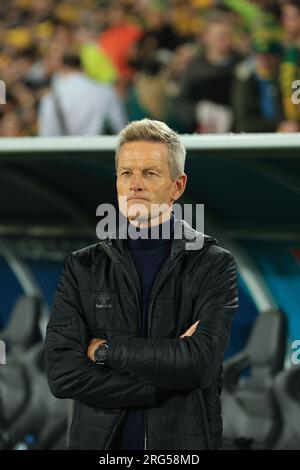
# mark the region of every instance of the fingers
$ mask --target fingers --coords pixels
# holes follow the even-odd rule
[[[186,335],[190,336],[194,333],[199,322],[199,321],[195,322],[187,331],[188,334]]]
[[[184,334],[179,337],[181,338],[187,336],[192,336],[192,335],[195,331],[199,322],[199,320],[197,321],[190,327],[189,328]]]

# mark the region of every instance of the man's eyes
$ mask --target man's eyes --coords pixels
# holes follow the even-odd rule
[[[150,176],[157,176],[157,173],[154,172],[150,170],[146,170],[146,171],[142,173],[147,176],[149,175]],[[121,176],[129,176],[133,173],[130,171],[123,171],[122,173],[121,171]]]

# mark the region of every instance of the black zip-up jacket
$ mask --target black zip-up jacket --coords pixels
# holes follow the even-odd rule
[[[238,305],[236,281],[236,266],[232,255],[218,244],[217,240],[194,230],[184,221],[175,219],[174,231],[184,226],[184,238],[172,240],[171,253],[155,280],[149,303],[147,338],[138,337],[141,318],[141,300],[140,283],[134,263],[121,230],[101,242],[72,253],[67,259],[57,290],[44,344],[44,352],[48,380],[51,391],[57,398],[73,398],[75,404],[68,445],[68,449],[109,449],[129,408],[142,407],[145,411],[145,449],[219,449],[222,444],[222,424],[220,396],[222,385],[222,366],[224,351],[228,341],[232,319]],[[93,337],[108,339],[107,368],[96,364],[87,357],[88,344]],[[192,337],[178,338],[198,319],[199,323]],[[202,249],[194,250],[186,249],[186,242],[193,243],[193,236],[198,248],[203,243]]]

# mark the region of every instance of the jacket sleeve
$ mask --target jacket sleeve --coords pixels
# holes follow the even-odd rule
[[[236,279],[236,267],[232,255],[224,250],[216,255],[216,260],[205,278],[194,304],[193,318],[200,321],[196,330],[191,337],[169,339],[135,338],[127,338],[115,337],[110,340],[110,345],[107,361],[108,365],[118,371],[133,373],[138,379],[148,384],[157,385],[160,390],[171,391],[208,387],[217,377],[219,369],[222,364],[224,352],[228,342],[231,324],[234,313],[238,306]]]
[[[58,398],[70,398],[80,400],[96,407],[106,408],[141,407],[154,405],[157,400],[157,387],[140,382],[132,375],[116,371],[109,368],[97,365],[87,357],[87,349],[90,339],[89,329],[85,321],[81,304],[78,285],[74,271],[71,255],[66,261],[63,273],[57,288],[53,307],[47,329],[43,352],[45,360],[47,377],[51,392]]]

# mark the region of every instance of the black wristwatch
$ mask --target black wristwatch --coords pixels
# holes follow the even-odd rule
[[[105,344],[101,344],[95,349],[94,354],[95,363],[101,365],[105,366],[106,364],[106,357],[109,346],[108,343],[103,343]]]

